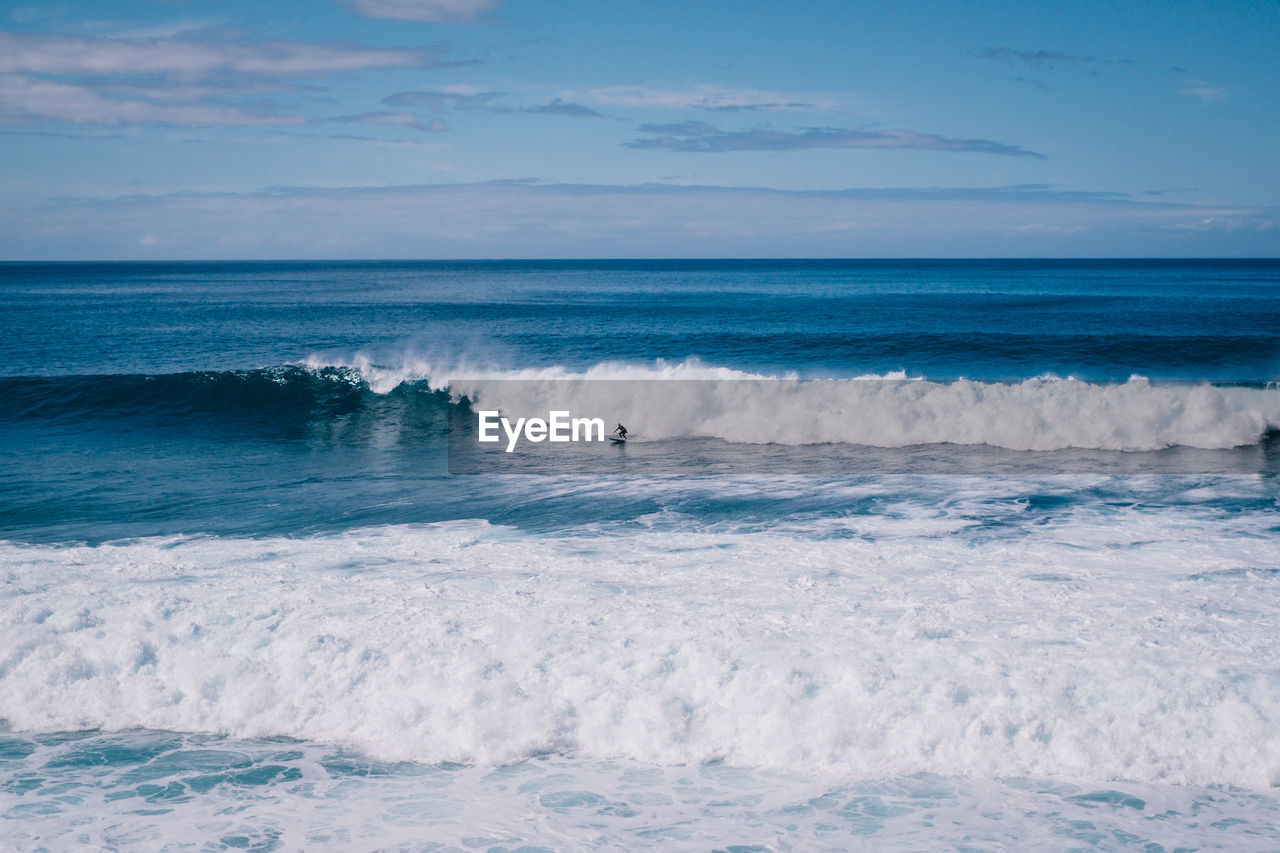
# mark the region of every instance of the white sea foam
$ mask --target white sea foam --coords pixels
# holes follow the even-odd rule
[[[396,366],[377,366],[361,356],[346,365],[357,369],[375,393],[386,393],[406,382],[420,382],[516,417],[545,417],[550,408],[624,423],[645,439],[712,437],[740,443],[814,444],[843,443],[881,447],[933,444],[985,445],[1016,450],[1083,449],[1149,451],[1178,446],[1221,449],[1257,444],[1269,430],[1280,429],[1280,389],[1219,387],[1208,384],[1154,384],[1137,375],[1122,383],[1095,383],[1044,376],[1015,382],[931,381],[901,373],[837,379],[801,379],[793,375],[770,376],[703,364],[696,359],[640,365],[602,363],[580,372],[560,367],[508,370],[459,365],[446,368],[408,358]]]
[[[82,547],[0,545],[4,619],[0,629],[0,716],[17,732],[149,728],[250,738],[281,735],[348,746],[385,759],[501,765],[550,754],[586,761],[625,760],[660,766],[709,762],[837,779],[906,777],[917,772],[987,778],[1023,776],[1265,788],[1280,782],[1280,685],[1275,666],[1275,625],[1280,623],[1280,579],[1273,540],[1241,534],[1260,519],[1209,525],[1192,512],[1129,513],[1122,519],[1065,519],[1036,535],[978,545],[921,509],[918,517],[876,518],[874,536],[826,538],[780,533],[650,533],[585,537],[534,537],[476,522],[370,529],[307,539],[155,539]]]

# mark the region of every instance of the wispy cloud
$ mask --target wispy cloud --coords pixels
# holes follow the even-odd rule
[[[235,96],[289,93],[315,93],[321,90],[317,87],[271,79],[236,78],[232,79],[201,81],[196,83],[141,81],[118,83],[111,81],[92,81],[92,90],[114,98],[132,98],[163,102],[203,102],[216,101]]]
[[[54,122],[80,124],[164,124],[180,126],[276,124],[302,124],[306,118],[278,105],[245,102],[248,94],[308,91],[314,88],[296,81],[330,74],[380,68],[427,67],[439,64],[422,51],[372,48],[293,41],[244,42],[224,35],[214,38],[108,38],[0,32],[0,123]]]
[[[395,93],[384,99],[383,103],[390,106],[441,112],[449,110],[483,110],[500,113],[523,112],[579,117],[607,117],[594,106],[602,105],[652,109],[696,109],[727,112],[740,111],[770,111],[826,109],[832,106],[831,102],[807,101],[775,92],[702,86],[682,90],[642,87],[609,87],[576,91],[561,91],[547,102],[529,104],[530,100],[551,94],[545,90],[539,92],[517,86],[517,92],[500,91],[479,86],[458,84],[426,90],[414,90]]]
[[[294,41],[277,41],[250,43],[184,39],[122,39],[0,32],[0,72],[60,75],[111,76],[137,76],[154,75],[185,79],[199,79],[222,73],[282,77],[295,77],[374,68],[419,67],[430,63],[422,51],[349,47]]]
[[[1028,157],[1043,159],[1043,155],[1018,146],[982,139],[951,138],[904,129],[871,130],[818,127],[792,132],[763,128],[734,131],[726,131],[701,121],[686,121],[672,124],[647,124],[639,127],[639,132],[651,135],[624,143],[630,148],[690,152],[714,153],[737,151],[777,151],[811,149],[903,149],[981,153]]]
[[[1173,230],[1188,232],[1221,233],[1273,231],[1280,229],[1280,223],[1274,215],[1268,215],[1263,211],[1256,212],[1236,210],[1234,211],[1225,211],[1223,215],[1215,215],[1193,220],[1174,223],[1169,226]]]
[[[1055,50],[1019,50],[1007,47],[987,47],[977,52],[977,56],[985,59],[1002,60],[1030,65],[1034,67],[1061,63],[1094,64],[1099,62],[1098,57],[1074,55]]]
[[[370,17],[397,20],[453,24],[473,22],[482,14],[496,7],[499,0],[345,0],[345,4],[358,13]]]
[[[289,124],[301,124],[306,120],[300,117],[212,104],[176,104],[105,97],[89,87],[22,75],[0,74],[0,122],[11,123],[46,121],[80,124],[162,124],[184,126]]]
[[[86,140],[118,140],[127,138],[126,134],[115,132],[91,132],[83,133],[60,131],[30,130],[2,130],[0,134],[7,136],[31,136],[63,139]]]
[[[605,117],[602,113],[580,104],[556,98],[547,103],[524,106],[517,106],[503,101],[510,93],[485,90],[476,86],[456,85],[433,90],[408,91],[393,94],[383,99],[383,103],[388,106],[421,110],[437,114],[452,110],[477,110],[498,113],[526,113],[576,117]]]
[[[125,26],[102,34],[117,38],[144,39],[169,38],[176,36],[203,30],[209,30],[222,24],[222,21],[211,20],[183,20],[142,25]]]
[[[332,118],[332,122],[347,123],[345,122],[395,126],[410,128],[426,132],[442,132],[447,129],[443,120],[438,117],[425,118],[414,113],[399,111],[377,111]]]
[[[503,92],[483,90],[477,87],[465,86],[447,86],[434,90],[420,90],[400,92],[384,98],[383,103],[389,106],[419,109],[437,113],[452,109],[484,109],[491,108],[497,100],[505,96]]]
[[[1203,81],[1192,81],[1191,85],[1179,90],[1179,94],[1197,98],[1203,102],[1220,100],[1227,97],[1230,93],[1230,88],[1212,85]]]
[[[390,148],[412,147],[417,149],[428,148],[440,148],[439,143],[431,142],[420,136],[416,136],[405,138],[385,138],[353,133],[333,133],[322,137],[327,139],[350,142],[356,142],[366,145]],[[435,168],[441,172],[453,171],[437,164]]]
[[[569,117],[605,117],[602,113],[576,103],[568,102],[556,98],[549,103],[531,107],[520,108],[521,112],[564,116]]]
[[[620,86],[596,88],[568,95],[577,99],[600,104],[637,108],[678,109],[698,109],[712,111],[771,111],[830,110],[836,107],[832,99],[764,90],[728,88],[705,84],[681,89],[646,86]]]

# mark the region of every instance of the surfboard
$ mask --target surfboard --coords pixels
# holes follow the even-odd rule
[[[626,443],[627,439],[623,438],[619,436],[609,436],[610,440],[615,443]]]

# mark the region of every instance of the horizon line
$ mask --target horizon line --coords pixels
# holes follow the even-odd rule
[[[328,258],[188,258],[64,259],[36,258],[0,259],[0,265],[39,264],[156,264],[179,263],[515,263],[642,263],[667,262],[696,263],[734,262],[739,263],[785,263],[808,262],[821,263],[918,262],[1091,262],[1102,261],[1125,262],[1163,261],[1178,262],[1215,262],[1228,261],[1271,262],[1280,261],[1280,256],[1223,255],[1219,256],[883,256],[877,257],[841,256],[744,256],[580,257],[484,257],[404,258],[350,257]]]

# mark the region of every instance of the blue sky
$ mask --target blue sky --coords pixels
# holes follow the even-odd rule
[[[85,258],[936,256],[1280,256],[1280,12],[1272,2],[1163,3],[525,2],[518,0],[314,0],[310,2],[50,2],[0,5],[0,259]]]

